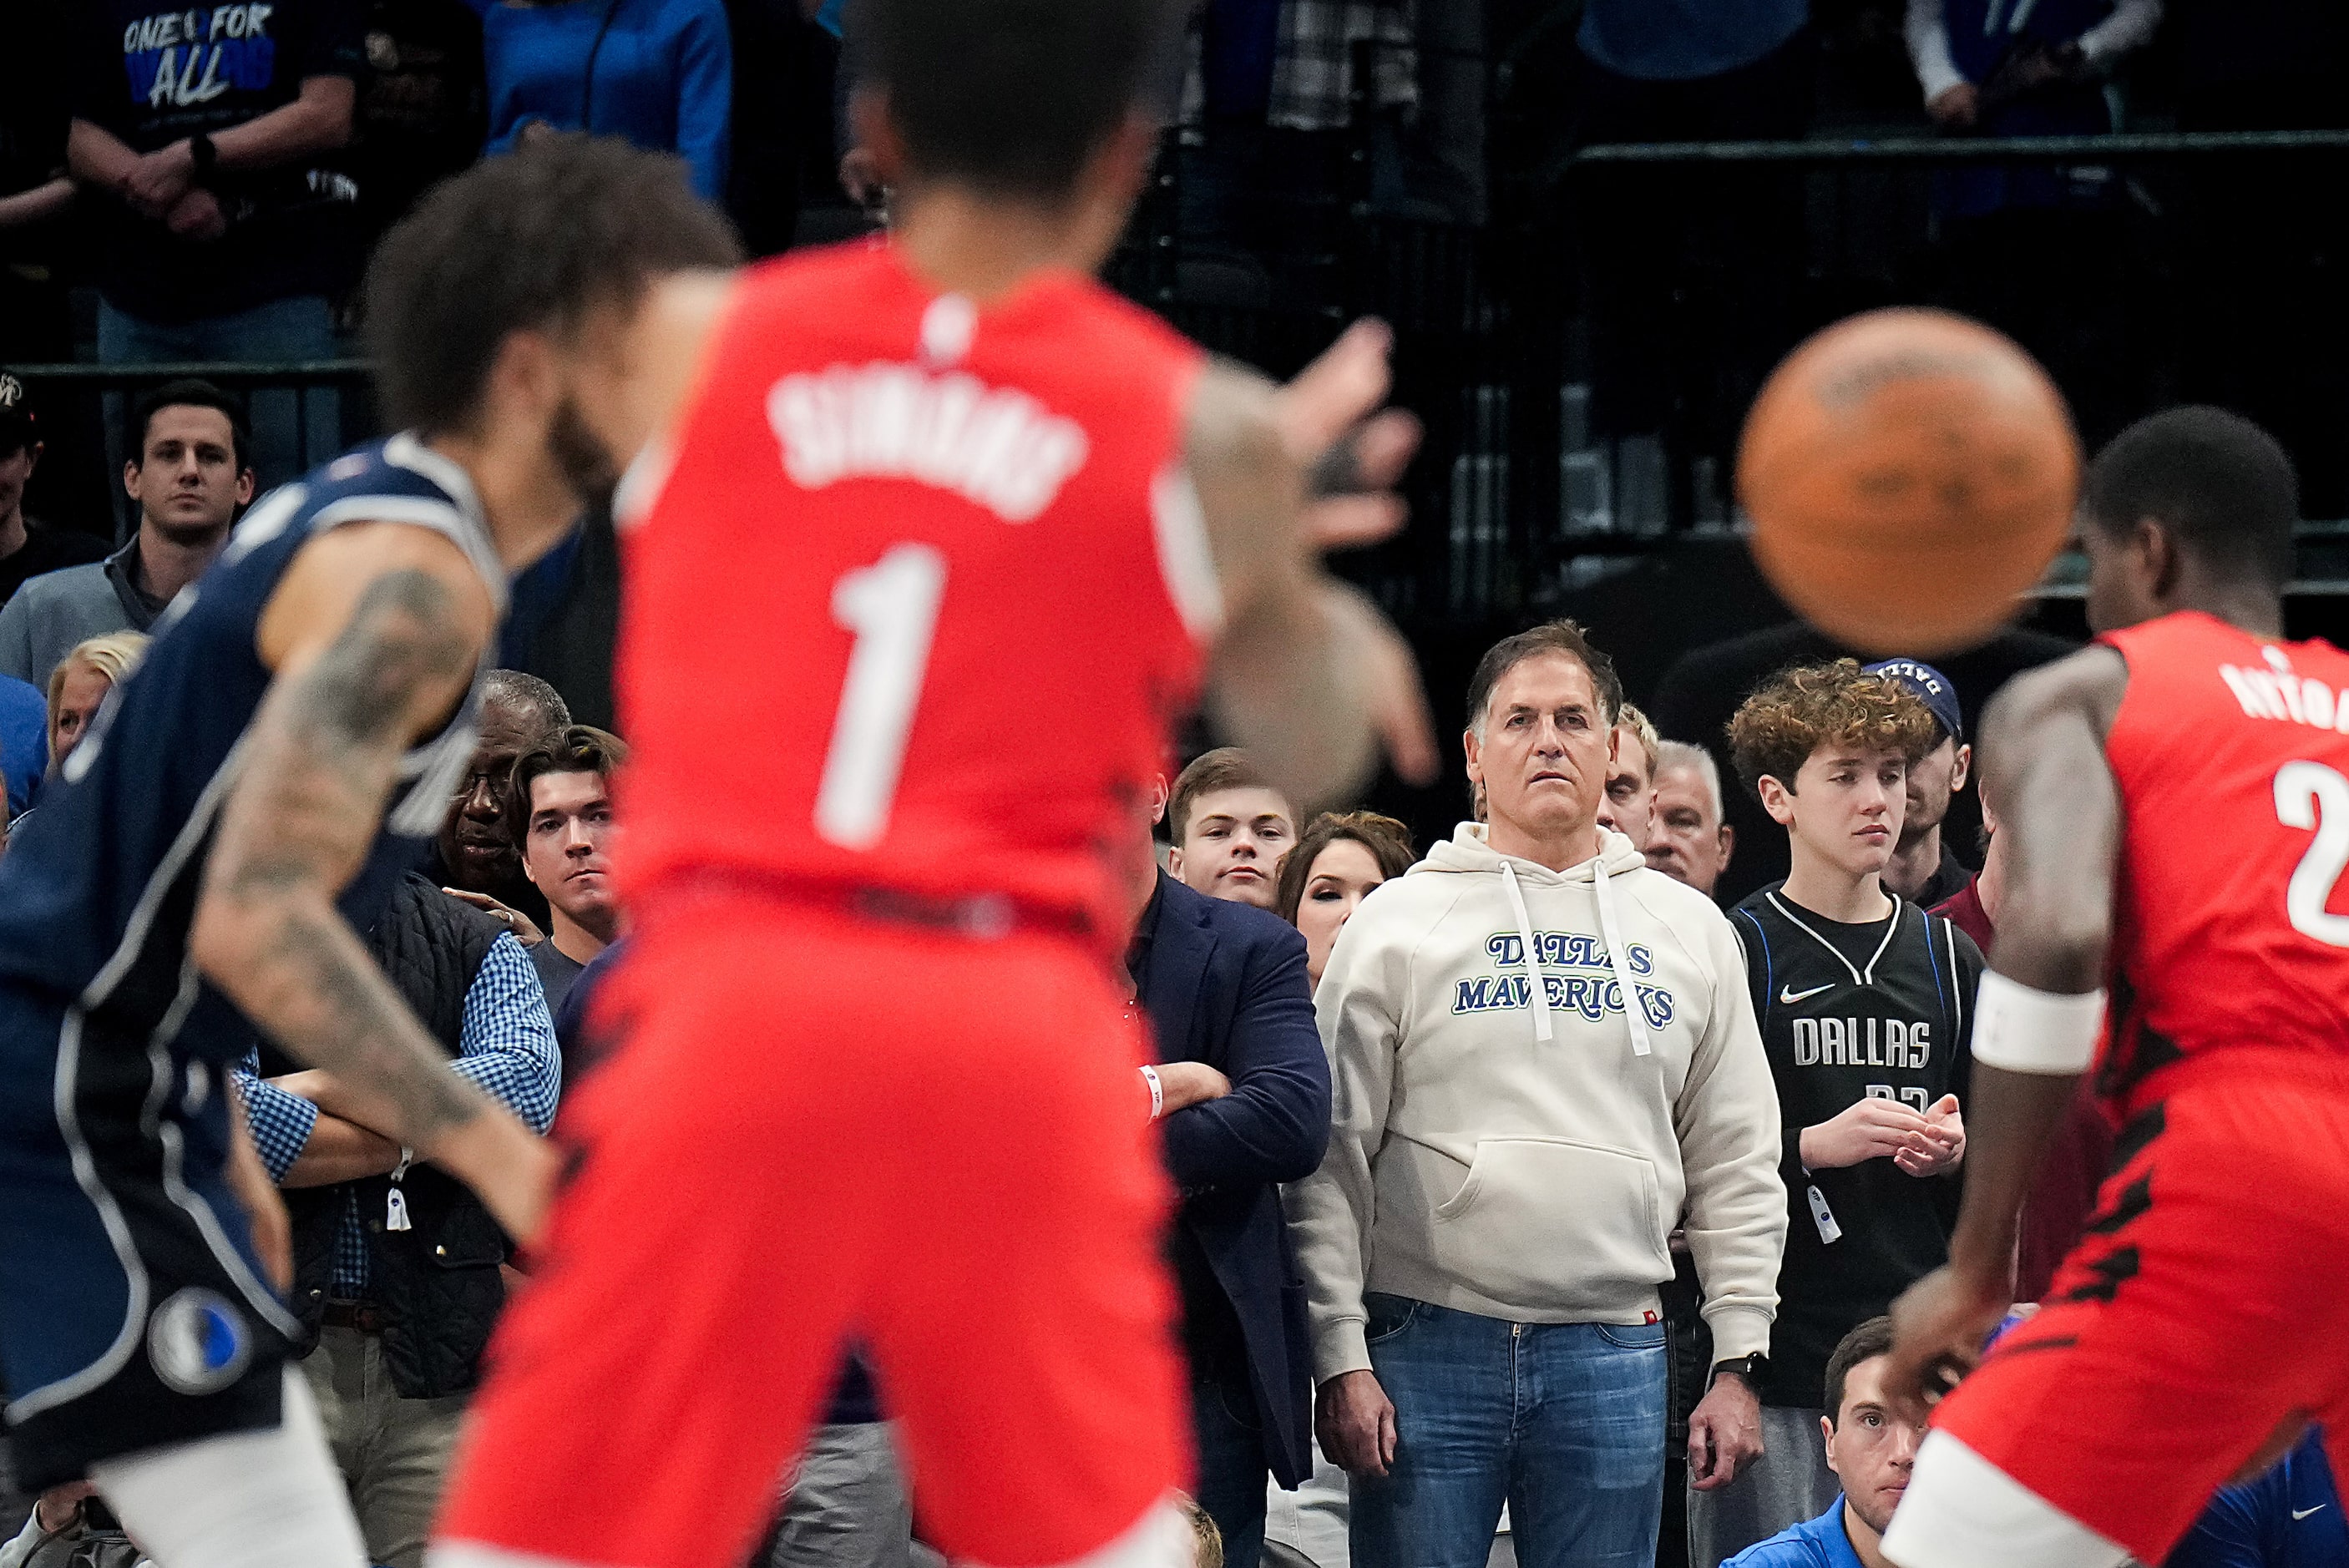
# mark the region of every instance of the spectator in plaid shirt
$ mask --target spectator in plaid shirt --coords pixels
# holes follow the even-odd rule
[[[1380,111],[1402,116],[1418,104],[1415,0],[1207,0],[1195,23],[1182,119],[1181,224],[1186,250],[1221,274],[1235,304],[1310,306],[1328,285],[1319,259],[1332,251],[1346,210],[1348,132],[1354,117],[1356,46],[1371,44],[1375,65],[1368,97]]]
[[[332,1077],[264,1061],[257,1047],[236,1076],[254,1140],[268,1171],[285,1191],[295,1229],[294,1311],[317,1337],[303,1364],[374,1562],[394,1568],[418,1568],[459,1425],[505,1289],[502,1270],[511,1245],[473,1194],[432,1166],[410,1166],[408,1150],[345,1114]],[[553,1120],[559,1091],[560,1056],[543,992],[527,951],[498,921],[450,897],[420,875],[409,877],[368,940],[370,950],[462,1074],[543,1134]]]

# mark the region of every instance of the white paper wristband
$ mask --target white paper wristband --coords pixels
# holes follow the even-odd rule
[[[1139,1069],[1145,1081],[1151,1099],[1151,1119],[1155,1120],[1163,1116],[1164,1109],[1164,1096],[1162,1079],[1154,1066],[1145,1065]]]
[[[2013,1072],[2049,1075],[2078,1074],[2086,1070],[2093,1062],[2101,1032],[2106,997],[2104,989],[2075,995],[2049,993],[2023,985],[1993,970],[1985,970],[1980,983],[1971,1051],[1975,1061]]]

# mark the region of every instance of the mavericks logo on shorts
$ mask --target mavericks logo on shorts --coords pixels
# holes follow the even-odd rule
[[[169,1297],[150,1316],[147,1336],[149,1358],[160,1380],[175,1391],[191,1396],[211,1395],[230,1387],[246,1368],[252,1357],[252,1335],[240,1311],[220,1294],[198,1287],[188,1287]]]

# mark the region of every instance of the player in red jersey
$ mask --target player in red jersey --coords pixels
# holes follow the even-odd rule
[[[535,1281],[507,1318],[440,1526],[435,1568],[568,1564],[675,1568],[740,1560],[851,1340],[864,1347],[905,1446],[927,1537],[958,1561],[1012,1564],[1187,1563],[1189,1529],[1166,1500],[1187,1469],[1187,1415],[1157,1246],[1169,1202],[1148,1126],[1156,1096],[1114,967],[1127,940],[1126,856],[1146,853],[1136,809],[1212,645],[1219,716],[1295,799],[1323,798],[1367,763],[1375,730],[1409,769],[1433,770],[1415,676],[1391,627],[1319,571],[1321,543],[1391,531],[1415,425],[1387,413],[1384,332],[1358,327],[1287,389],[1219,364],[1090,280],[1123,227],[1156,139],[1140,100],[1181,34],[1174,0],[870,0],[854,17],[866,72],[859,129],[894,189],[895,235],[669,289],[635,347],[667,430],[622,500],[629,586],[620,673],[633,944],[595,1015],[621,1048],[564,1115],[580,1150]],[[1340,498],[1306,502],[1334,447],[1353,474]]]
[[[1984,738],[2010,878],[1977,1015],[1967,1188],[1950,1263],[1896,1305],[1895,1376],[1928,1398],[1969,1367],[2008,1301],[2017,1206],[2094,1051],[2111,988],[2097,1081],[2123,1129],[2088,1232],[2057,1274],[2044,1305],[1941,1399],[1884,1550],[1902,1568],[2093,1568],[2163,1559],[2221,1483],[2281,1454],[2310,1419],[2324,1420],[2336,1470],[2349,1461],[2349,895],[2337,885],[2349,861],[2349,656],[2323,643],[2283,640],[2281,591],[2290,573],[2297,490],[2289,460],[2255,426],[2213,408],[2180,408],[2141,421],[2112,442],[2090,469],[2082,505],[2095,647],[2020,679],[1993,707]]]

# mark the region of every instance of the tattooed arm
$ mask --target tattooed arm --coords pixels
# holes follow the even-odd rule
[[[1403,502],[1390,492],[1417,446],[1418,427],[1407,414],[1378,412],[1389,387],[1385,329],[1367,323],[1352,329],[1293,382],[1278,387],[1239,366],[1215,362],[1202,376],[1188,409],[1186,462],[1202,510],[1226,615],[1213,668],[1213,707],[1222,726],[1303,810],[1342,793],[1367,773],[1381,741],[1401,774],[1423,782],[1437,765],[1417,673],[1407,646],[1367,598],[1327,575],[1319,557],[1327,549],[1377,542],[1402,525]],[[1309,493],[1336,447],[1351,440],[1345,456],[1342,494]]]
[[[294,1057],[335,1072],[366,1125],[385,1129],[473,1186],[512,1235],[527,1241],[541,1219],[554,1157],[520,1123],[451,1069],[334,905],[336,895],[359,868],[379,825],[401,754],[460,701],[495,617],[488,594],[456,545],[429,531],[398,524],[353,524],[319,537],[298,554],[263,616],[257,645],[276,676],[256,716],[223,810],[194,918],[191,947],[202,972]]]

